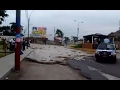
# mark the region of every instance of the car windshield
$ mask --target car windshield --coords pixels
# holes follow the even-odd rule
[[[97,49],[108,50],[115,50],[115,45],[114,44],[110,44],[109,42],[109,44],[103,43],[101,43],[98,47]]]

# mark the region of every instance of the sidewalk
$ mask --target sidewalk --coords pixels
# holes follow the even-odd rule
[[[9,74],[14,67],[15,58],[14,60],[15,56],[15,54],[14,53],[9,55],[8,55],[4,57],[0,58],[0,80],[3,80],[8,74],[9,76]],[[29,49],[31,48],[27,49],[28,50],[24,51],[24,54],[20,56],[20,60],[23,60],[27,55],[31,53],[33,49]]]

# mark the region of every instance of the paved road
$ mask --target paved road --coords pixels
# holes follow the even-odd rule
[[[51,65],[41,64],[28,61],[26,60],[28,59],[24,59],[21,64],[21,68],[22,68],[20,73],[14,73],[14,72],[9,75],[8,78],[10,80],[86,80],[86,78],[83,78],[85,77],[79,75],[79,71],[71,68],[67,66],[57,64]]]
[[[71,67],[82,70],[80,72],[80,73],[89,78],[93,80],[117,80],[119,79],[120,81],[120,60],[118,59],[116,64],[113,64],[108,62],[104,62],[98,63],[96,62],[94,57],[89,57],[85,58],[85,59],[81,61],[81,60],[78,61],[68,60],[68,63]]]

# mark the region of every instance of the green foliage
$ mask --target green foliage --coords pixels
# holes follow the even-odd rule
[[[70,40],[69,37],[65,37],[67,36],[64,37],[65,41],[69,41]]]
[[[13,34],[16,30],[16,23],[14,22],[9,23],[11,24],[11,32],[13,32]],[[23,26],[21,24],[21,33],[23,30]]]
[[[78,45],[74,46],[74,48],[82,48],[82,44],[76,44]]]
[[[0,41],[0,45],[3,45],[3,41]]]
[[[0,32],[4,31],[2,30],[8,31],[6,30],[10,30],[10,26],[1,26],[0,28]]]
[[[78,37],[74,36],[72,36],[73,41],[76,42],[78,41]]]
[[[16,24],[17,23],[14,22],[10,23],[10,26],[4,26],[0,27],[0,31],[1,33],[4,29],[3,35],[10,36],[15,36],[16,32]],[[23,30],[23,26],[21,24],[21,33]],[[22,36],[24,35],[22,34],[21,34]]]
[[[56,33],[58,37],[62,37],[63,39],[64,34],[59,28],[58,30],[57,28]]]
[[[0,10],[0,24],[2,24],[2,22],[6,19],[4,18],[9,16],[10,15],[6,14],[6,10]]]

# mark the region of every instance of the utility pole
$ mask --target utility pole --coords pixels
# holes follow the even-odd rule
[[[55,26],[54,28],[54,38],[55,36]]]
[[[34,10],[32,10],[32,11],[28,16],[28,11],[26,9],[26,16],[28,24],[28,42],[29,40],[29,33],[30,21],[31,14],[32,14]]]
[[[30,18],[28,18],[28,42],[29,40],[29,30],[30,22]]]
[[[120,29],[120,19],[119,21],[119,31]]]
[[[16,10],[16,42],[15,55],[15,71],[20,71],[20,53],[21,47],[20,42],[20,38],[21,34],[20,36],[21,28],[21,10]]]
[[[84,22],[78,22],[77,20],[73,20],[78,23],[77,26],[77,40],[78,42],[79,32],[79,24]]]
[[[77,37],[78,39],[79,31],[79,21],[78,24],[78,28],[77,33]]]

